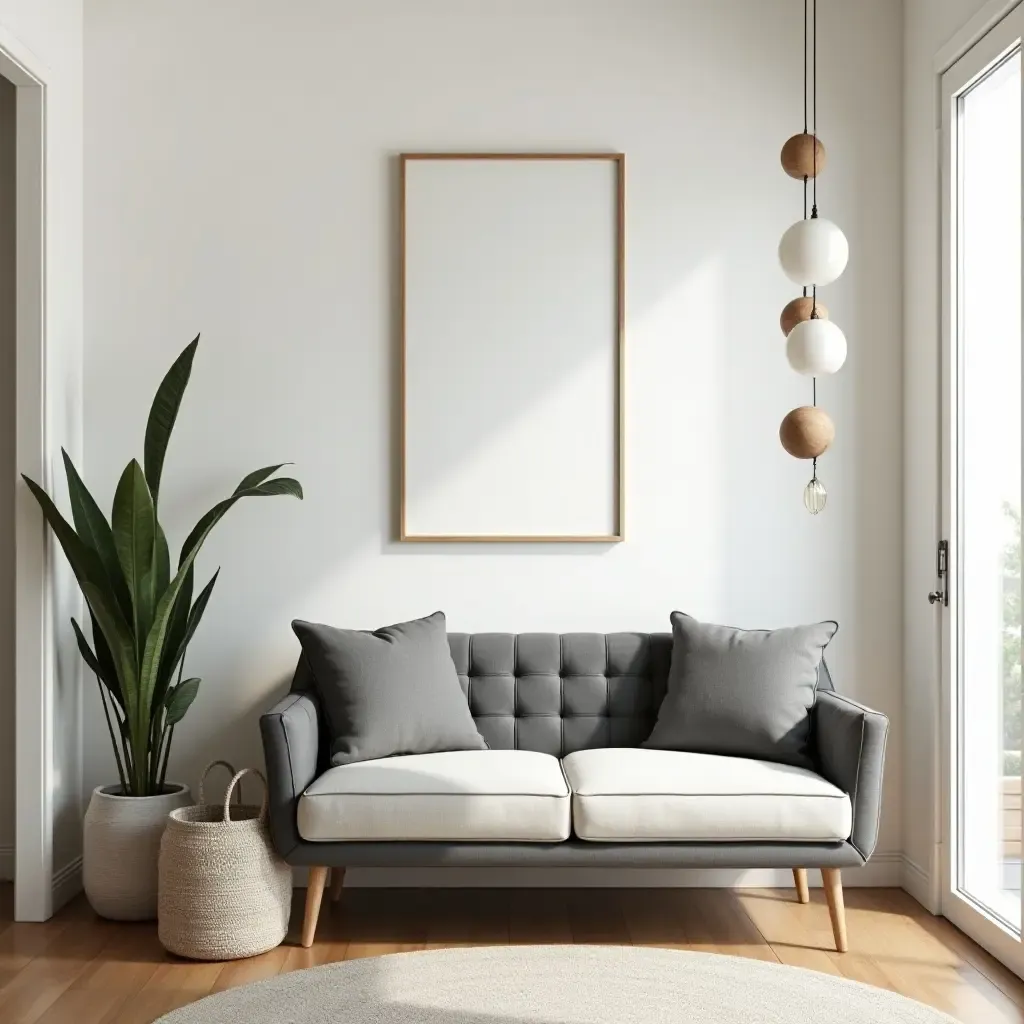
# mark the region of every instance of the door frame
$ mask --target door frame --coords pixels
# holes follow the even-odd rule
[[[959,660],[959,617],[961,581],[957,571],[961,523],[957,484],[962,439],[958,430],[961,414],[958,288],[954,277],[959,223],[950,213],[961,208],[956,193],[961,181],[955,171],[959,157],[958,139],[954,133],[957,100],[1003,56],[1017,48],[1001,37],[1000,26],[1009,23],[1014,35],[1024,36],[1024,9],[1019,0],[990,2],[936,60],[939,143],[940,247],[939,288],[940,314],[939,379],[940,537],[948,542],[947,574],[941,585],[948,595],[948,607],[942,611],[938,633],[940,678],[939,725],[940,786],[937,797],[941,831],[939,870],[933,889],[937,910],[1019,975],[1024,977],[1024,944],[1008,932],[987,909],[955,891],[959,870],[956,862],[959,807],[957,757],[960,751],[958,696],[954,682]],[[956,85],[945,78],[962,60],[968,60]]]
[[[53,649],[51,552],[43,521],[28,490],[16,478],[15,489],[15,788],[15,919],[44,921],[53,913]],[[51,487],[47,455],[46,259],[46,118],[49,69],[25,45],[0,27],[0,74],[16,87],[16,462],[18,470]]]

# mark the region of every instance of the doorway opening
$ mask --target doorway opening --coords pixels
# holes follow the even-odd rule
[[[942,642],[945,767],[944,864],[941,898],[942,913],[1024,977],[1021,900],[1022,677],[1021,668],[1022,348],[1021,344],[1022,248],[1022,46],[1024,7],[1016,7],[942,74],[943,126],[943,174],[942,535],[937,572],[944,576]]]

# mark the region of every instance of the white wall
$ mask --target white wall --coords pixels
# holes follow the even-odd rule
[[[15,169],[16,89],[10,82],[0,77],[0,388],[0,567],[0,879],[13,879],[15,830],[14,725],[14,615],[14,482],[16,461],[15,440],[15,233]]]
[[[939,800],[939,695],[938,632],[940,612],[928,604],[926,594],[935,587],[935,545],[939,537],[939,253],[939,185],[938,82],[935,62],[941,49],[989,4],[982,0],[904,0],[904,355],[905,531],[906,588],[905,599],[904,771],[905,775],[903,843],[907,863],[904,885],[930,909],[937,910],[940,829]]]
[[[672,608],[744,626],[770,626],[834,616],[843,625],[829,655],[840,687],[893,717],[880,852],[900,850],[902,674],[900,254],[900,12],[890,0],[821,3],[819,125],[831,158],[819,192],[822,211],[845,227],[853,250],[849,270],[822,295],[851,342],[848,364],[818,392],[837,422],[837,443],[819,468],[830,494],[827,513],[813,520],[800,501],[810,468],[785,456],[776,437],[781,416],[809,399],[810,386],[786,365],[777,315],[795,292],[776,265],[777,238],[801,212],[801,188],[778,167],[779,146],[801,125],[800,10],[792,1],[598,0],[279,2],[272,0],[89,0],[86,7],[86,464],[89,483],[108,497],[127,458],[138,454],[152,389],[176,352],[200,329],[204,338],[164,478],[164,511],[178,543],[197,516],[255,466],[291,458],[308,494],[303,505],[281,498],[233,510],[202,556],[201,575],[225,567],[188,665],[206,684],[175,742],[171,775],[192,782],[210,757],[259,762],[258,715],[284,687],[298,651],[287,624],[295,616],[366,628],[443,608],[456,630],[663,630]],[[404,149],[605,149],[626,152],[628,192],[627,542],[612,547],[412,547],[394,544],[396,153]],[[114,773],[97,707],[87,702],[85,782],[109,781]]]
[[[61,444],[77,457],[82,451],[82,43],[83,21],[82,0],[0,0],[0,33],[34,56],[33,65],[45,67],[47,84],[46,135],[47,178],[46,183],[46,333],[47,428],[51,474],[59,474]],[[57,902],[73,892],[81,848],[80,668],[68,620],[78,604],[77,591],[68,571],[61,564],[55,581],[53,615],[56,645],[52,679],[39,682],[52,690],[51,810],[53,817],[53,871]]]

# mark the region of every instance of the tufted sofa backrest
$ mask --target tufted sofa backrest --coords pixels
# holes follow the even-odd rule
[[[492,749],[525,749],[561,756],[588,747],[637,746],[649,735],[664,696],[672,646],[671,633],[556,634],[551,633],[450,633],[448,637],[452,656],[477,727]]]
[[[639,746],[651,732],[665,692],[672,651],[672,633],[582,633],[560,634],[548,633],[448,633],[448,641],[453,660],[477,727],[491,748],[532,750],[560,756],[588,747]],[[292,684],[292,691],[305,691],[314,688],[305,660],[301,657]],[[325,715],[321,717],[321,768],[328,767],[329,740]],[[818,689],[834,690],[827,665],[821,661]]]

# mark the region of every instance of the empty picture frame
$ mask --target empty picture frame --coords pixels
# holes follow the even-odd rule
[[[426,542],[613,542],[623,540],[624,159],[621,153],[407,153],[401,155],[401,451],[400,540]]]

